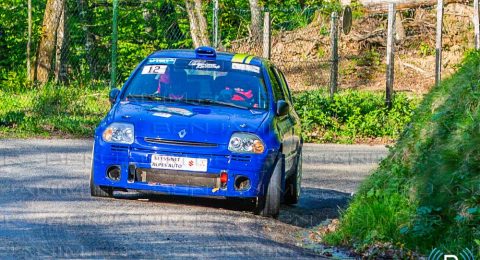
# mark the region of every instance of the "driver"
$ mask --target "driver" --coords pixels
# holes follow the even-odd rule
[[[159,88],[159,92],[166,96],[170,98],[180,100],[178,99],[183,99],[187,98],[188,87],[187,76],[186,72],[183,70],[174,71],[173,68],[170,73],[166,73],[161,76],[165,76],[160,79],[159,86],[164,86],[163,90]]]
[[[231,81],[229,82],[225,82],[224,86],[220,94],[221,98],[226,101],[243,102],[253,106],[254,107],[258,107],[258,104],[255,103],[254,94],[251,82],[245,82],[243,81],[240,85],[239,80],[235,82]]]

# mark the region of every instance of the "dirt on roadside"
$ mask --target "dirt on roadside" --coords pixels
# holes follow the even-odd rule
[[[309,26],[292,31],[274,31],[272,38],[272,60],[284,71],[293,91],[309,90],[328,85],[330,78],[330,20],[322,15],[318,15]],[[339,69],[339,82],[340,88],[346,88],[379,91],[385,89],[385,62],[387,18],[385,14],[365,15],[361,18],[354,19],[351,32],[347,35],[341,34],[339,48],[341,59]],[[433,86],[435,72],[435,37],[436,9],[431,7],[426,9],[415,9],[399,12],[397,18],[402,24],[404,33],[403,38],[397,39],[396,43],[395,64],[395,80],[394,87],[396,91],[424,94]],[[473,7],[461,4],[450,4],[445,7],[443,46],[443,79],[454,73],[465,52],[473,47],[474,34],[471,19],[473,12]],[[253,45],[240,41],[233,45],[234,51],[260,55],[258,48],[254,49]]]

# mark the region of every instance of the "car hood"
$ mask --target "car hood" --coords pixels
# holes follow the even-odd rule
[[[134,125],[136,138],[142,140],[145,138],[158,138],[168,140],[176,140],[190,142],[200,142],[222,144],[228,144],[228,143],[233,132],[256,132],[266,117],[268,113],[267,111],[253,110],[249,110],[220,106],[198,106],[178,104],[179,103],[130,102],[129,101],[117,103],[113,117],[115,122],[129,122]]]

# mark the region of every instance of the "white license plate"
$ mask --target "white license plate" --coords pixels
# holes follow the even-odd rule
[[[189,171],[206,172],[207,170],[207,159],[192,158],[184,157],[165,156],[165,155],[152,154],[151,161],[151,168],[162,169],[181,170],[185,171]]]

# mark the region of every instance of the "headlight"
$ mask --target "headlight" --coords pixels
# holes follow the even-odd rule
[[[105,129],[102,135],[103,140],[106,142],[111,143],[132,144],[134,141],[134,127],[132,124],[124,123],[112,123]]]
[[[263,141],[257,136],[253,134],[245,133],[234,133],[231,138],[229,142],[229,148],[228,146],[229,151],[230,151],[238,153],[253,153],[260,154],[264,152],[265,148]]]

